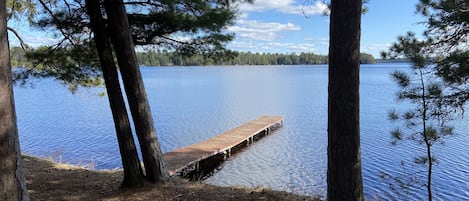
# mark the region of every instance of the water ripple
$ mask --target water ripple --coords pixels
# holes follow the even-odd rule
[[[206,181],[210,183],[225,186],[267,187],[308,195],[319,195],[326,198],[327,147],[327,68],[323,66],[306,67],[214,68],[142,68],[143,75],[154,117],[159,139],[164,152],[201,141],[263,115],[282,115],[285,119],[283,127],[228,160],[220,171]],[[15,87],[15,95],[21,146],[23,151],[29,154],[48,157],[76,164],[91,165],[99,169],[121,167],[118,147],[111,115],[106,97],[96,96],[104,89],[94,89],[73,95],[65,88],[52,80],[38,81],[36,89]],[[400,166],[401,161],[411,161],[415,154],[424,151],[418,144],[406,143],[394,146],[390,144],[390,132],[394,127],[387,119],[387,112],[397,105],[394,96],[395,86],[389,78],[392,66],[377,65],[380,67],[363,67],[361,73],[361,146],[364,189],[367,199],[376,200],[425,200],[425,190],[421,188],[413,190],[403,197],[389,188],[387,182],[380,177],[382,172],[395,176],[407,171],[415,171],[423,168],[408,162],[406,169]],[[440,162],[434,169],[434,189],[439,200],[463,200],[469,198],[469,149],[468,120],[462,120],[455,125],[459,134],[446,140],[445,144],[435,146],[435,154]]]

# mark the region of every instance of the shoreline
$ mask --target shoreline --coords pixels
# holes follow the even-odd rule
[[[256,200],[317,201],[321,199],[298,195],[292,193],[260,188],[226,187],[221,187],[198,182],[190,182],[182,179],[176,178],[170,181],[159,184],[148,184],[140,187],[121,189],[119,187],[122,177],[122,169],[112,170],[92,170],[77,166],[68,164],[60,164],[47,159],[42,159],[32,156],[22,155],[22,164],[25,175],[28,190],[31,200],[91,200],[115,201],[140,200],[155,200],[159,201],[186,200],[206,200],[217,201],[240,200]]]

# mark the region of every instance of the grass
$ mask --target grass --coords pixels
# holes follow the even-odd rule
[[[274,201],[316,201],[320,199],[310,197],[302,196],[286,192],[274,191],[269,189],[257,188],[253,189],[238,187],[222,187],[210,185],[199,182],[191,182],[180,179],[174,179],[171,181],[156,185],[148,184],[141,187],[126,189],[118,189],[122,178],[122,170],[112,170],[96,171],[72,165],[55,163],[51,160],[41,159],[29,156],[23,156],[23,167],[31,200],[65,200],[70,201],[79,200],[128,201],[144,201],[150,200],[159,201],[201,201],[205,200],[216,201],[259,201],[263,200]]]

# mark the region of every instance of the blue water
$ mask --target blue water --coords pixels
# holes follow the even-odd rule
[[[160,141],[164,152],[204,140],[263,115],[282,115],[285,119],[283,127],[227,161],[221,170],[205,182],[225,186],[267,187],[301,194],[326,196],[327,148],[327,66],[314,66],[223,67],[183,67],[141,68]],[[35,82],[32,88],[15,87],[15,96],[21,147],[24,153],[44,157],[51,157],[58,161],[91,166],[98,169],[121,168],[119,153],[107,97],[98,96],[105,88],[83,89],[74,94],[54,80],[49,79]],[[426,197],[425,189],[395,192],[390,189],[387,182],[380,177],[382,172],[394,175],[421,170],[410,162],[413,156],[423,151],[420,145],[409,143],[392,146],[389,132],[395,127],[387,120],[387,113],[394,107],[405,107],[394,98],[397,87],[388,74],[396,69],[407,70],[409,65],[401,64],[362,65],[361,72],[361,143],[364,188],[367,199],[402,200],[420,200]],[[440,200],[467,200],[469,196],[469,131],[467,119],[455,121],[458,135],[445,140],[444,144],[434,146],[435,154],[440,162],[434,169],[434,192]],[[403,160],[410,161],[404,170],[399,163]]]

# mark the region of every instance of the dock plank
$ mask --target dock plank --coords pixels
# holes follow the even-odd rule
[[[282,125],[283,121],[283,117],[279,116],[263,116],[258,118],[211,138],[207,140],[171,151],[163,154],[163,158],[167,166],[170,176],[180,171],[188,166],[215,155],[226,152],[234,147],[243,143],[258,134],[277,125]]]

